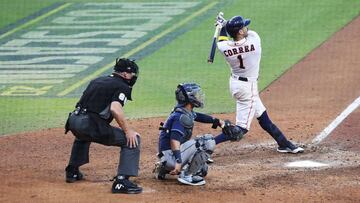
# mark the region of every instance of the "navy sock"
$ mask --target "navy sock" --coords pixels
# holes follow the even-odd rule
[[[216,144],[220,144],[221,143],[230,140],[222,133],[220,134],[214,138],[216,143]]]
[[[268,115],[266,111],[264,111],[264,112],[258,119],[260,126],[273,137],[280,147],[284,147],[288,146],[290,142],[289,142],[279,128],[274,124],[273,124]]]

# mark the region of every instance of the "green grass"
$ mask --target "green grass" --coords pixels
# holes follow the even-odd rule
[[[78,99],[72,98],[19,98],[3,97],[0,99],[1,113],[1,132],[6,133],[22,132],[40,129],[59,127],[60,125],[64,125],[67,114],[66,112],[70,112],[73,108],[77,100]]]
[[[206,94],[206,108],[200,110],[207,113],[224,112],[233,112],[235,107],[234,102],[228,91],[228,83],[229,69],[218,52],[214,64],[210,65],[206,63],[208,53],[214,28],[213,20],[218,10],[211,10],[208,17],[203,21],[194,20],[188,23],[196,25],[193,29],[180,36],[162,48],[139,61],[141,72],[140,78],[134,89],[133,102],[129,102],[125,108],[126,115],[133,118],[138,117],[165,116],[169,112],[175,103],[174,90],[178,83],[186,81],[195,81],[202,86]],[[226,1],[225,7],[221,8],[227,18],[240,14],[251,19],[250,29],[256,30],[261,35],[263,54],[261,67],[260,90],[265,87],[318,46],[355,17],[359,15],[360,2],[356,0],[306,0],[302,1],[284,0],[254,1],[248,0],[246,1]],[[0,97],[0,134],[5,134],[44,128],[57,127],[62,126],[68,112],[72,109],[78,98],[18,98]],[[24,0],[2,0],[0,24],[3,27],[57,1],[53,0],[49,1],[33,0],[31,4]],[[4,12],[12,9],[16,7],[16,12]]]
[[[0,3],[0,28],[1,28],[15,22],[20,19],[24,18],[34,13],[34,11],[40,10],[42,8],[49,6],[55,2],[39,0],[31,0],[31,4],[29,0],[1,0]]]

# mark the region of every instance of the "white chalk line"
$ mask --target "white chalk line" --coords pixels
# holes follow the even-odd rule
[[[319,134],[312,140],[313,145],[314,144],[318,144],[328,136],[343,120],[357,108],[359,107],[360,103],[360,96],[356,99],[334,120]]]

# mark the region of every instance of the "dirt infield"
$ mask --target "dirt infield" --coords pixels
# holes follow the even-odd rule
[[[219,145],[213,156],[215,163],[210,167],[205,186],[191,187],[178,184],[175,179],[160,181],[154,180],[151,171],[154,166],[158,133],[157,127],[162,118],[132,120],[130,124],[142,134],[141,166],[140,176],[134,180],[145,189],[141,195],[114,195],[110,193],[111,182],[109,180],[115,173],[118,160],[118,148],[92,144],[90,151],[90,163],[82,167],[86,180],[78,183],[68,184],[64,182],[64,169],[68,160],[73,139],[72,135],[63,135],[63,129],[50,129],[0,138],[0,178],[2,183],[0,187],[0,202],[261,202],[360,202],[360,124],[360,109],[356,110],[331,134],[317,146],[310,142],[320,132],[339,114],[360,95],[360,16],[311,53],[261,93],[262,100],[267,107],[271,118],[294,142],[299,143],[306,149],[305,153],[298,155],[277,154],[275,143],[270,136],[263,132],[255,120],[247,137],[239,142]],[[319,168],[300,168],[286,167],[287,163],[307,160],[315,161],[327,165]],[[197,125],[196,133],[218,133],[206,125]],[[217,117],[234,120],[234,114],[221,114]]]

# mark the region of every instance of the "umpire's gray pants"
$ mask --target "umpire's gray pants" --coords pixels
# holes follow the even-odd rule
[[[89,162],[89,149],[91,142],[94,142],[108,146],[116,146],[121,147],[120,156],[120,162],[119,160],[117,175],[138,176],[140,153],[140,137],[138,137],[138,146],[135,148],[129,148],[127,145],[127,140],[124,132],[121,128],[114,127],[98,116],[94,115],[87,113],[89,114],[84,114],[76,115],[72,114],[69,118],[69,128],[76,138],[75,139],[72,148],[69,164],[78,167],[85,164]]]
[[[193,139],[192,139],[180,145],[180,149],[182,161],[182,167],[183,167],[190,162],[197,151],[196,145],[196,141]],[[160,159],[161,162],[166,162],[165,167],[166,170],[171,171],[175,168],[176,161],[172,151],[171,149],[169,150],[162,151],[163,156]]]

